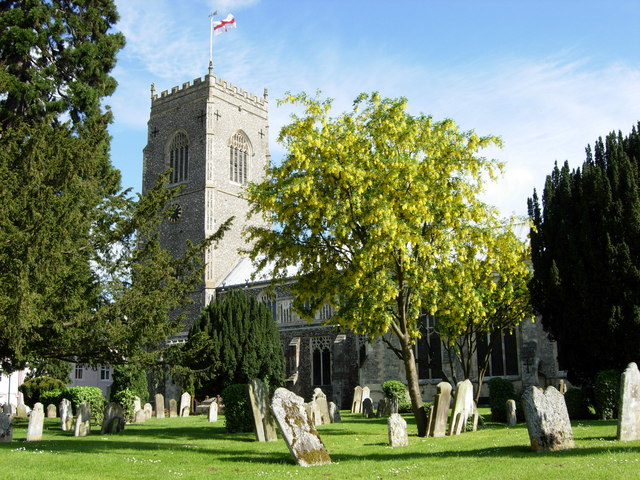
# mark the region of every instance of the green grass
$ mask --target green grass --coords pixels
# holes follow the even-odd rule
[[[319,427],[319,431],[333,461],[331,465],[304,468],[296,466],[283,440],[269,443],[257,443],[252,434],[225,434],[223,419],[211,425],[204,416],[158,420],[152,419],[143,424],[128,425],[122,435],[100,435],[97,426],[89,437],[75,438],[68,432],[60,432],[58,419],[46,419],[43,441],[26,443],[26,420],[16,420],[13,443],[0,443],[0,480],[130,479],[143,480],[254,478],[279,479],[283,478],[384,479],[512,479],[516,480],[579,479],[640,479],[640,442],[616,442],[616,421],[576,421],[572,426],[577,448],[569,451],[536,454],[530,450],[525,424],[512,428],[490,423],[482,430],[455,437],[433,438],[417,438],[412,418],[407,418],[410,430],[409,447],[391,448],[387,446],[386,419],[364,419],[359,415],[343,414],[343,422]]]

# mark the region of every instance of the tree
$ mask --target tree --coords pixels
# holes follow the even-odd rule
[[[561,367],[567,369],[569,379],[574,383],[592,388],[597,371],[608,369],[622,370],[629,361],[636,361],[640,337],[640,123],[625,138],[620,131],[597,140],[593,150],[588,145],[586,159],[580,168],[571,171],[567,162],[560,169],[557,164],[546,180],[542,198],[542,210],[536,190],[528,202],[529,214],[533,223],[531,238],[534,277],[530,285],[532,300],[537,311],[541,314],[544,328],[558,344],[558,356]]]
[[[381,99],[377,93],[359,95],[352,111],[335,118],[329,117],[331,100],[321,101],[303,94],[287,97],[283,102],[304,106],[304,116],[292,116],[292,122],[281,130],[279,138],[289,152],[282,164],[270,167],[266,182],[248,187],[248,197],[254,214],[260,215],[276,228],[250,228],[248,238],[256,244],[250,255],[261,269],[272,264],[276,280],[285,276],[287,267],[296,265],[299,277],[293,287],[295,309],[308,319],[326,302],[338,311],[330,323],[375,338],[390,330],[395,336],[404,364],[413,413],[421,436],[426,435],[426,417],[420,393],[413,346],[420,333],[418,320],[422,311],[437,314],[446,284],[441,274],[461,244],[465,230],[493,215],[477,198],[486,176],[493,177],[500,168],[499,163],[475,155],[481,148],[501,142],[495,137],[480,137],[472,132],[460,132],[452,120],[435,122],[428,116],[407,114],[405,99]],[[472,312],[475,306],[466,302],[462,312]],[[450,282],[467,282],[465,276]]]
[[[128,389],[140,398],[141,402],[145,403],[149,397],[149,392],[147,376],[144,370],[137,365],[126,364],[124,365],[117,365],[113,368],[112,377],[112,383],[110,389],[110,396],[112,400],[121,392]]]
[[[284,378],[284,358],[279,333],[271,313],[264,303],[236,288],[220,295],[205,308],[190,330],[188,339],[180,353],[181,357],[176,371],[179,375],[185,387],[200,396],[219,394],[227,387],[233,384],[247,384],[250,380],[258,378],[273,387],[281,386]]]

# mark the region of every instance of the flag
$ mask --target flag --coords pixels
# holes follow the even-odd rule
[[[237,27],[235,19],[232,14],[228,14],[228,15],[225,19],[220,21],[216,21],[212,23],[213,27],[213,31],[216,36],[226,31],[230,28],[235,28]]]

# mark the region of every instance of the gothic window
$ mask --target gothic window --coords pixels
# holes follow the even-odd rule
[[[170,176],[170,183],[175,184],[188,180],[189,160],[189,143],[186,134],[182,132],[178,132],[172,139],[169,149],[169,168],[172,170]]]
[[[483,335],[478,338],[477,343],[477,360],[480,365],[487,351],[488,346],[492,340],[492,336],[496,336],[486,374],[488,376],[518,375],[518,357],[516,335],[515,331],[511,333],[507,331],[493,334],[494,335]]]
[[[423,315],[421,326],[421,338],[416,341],[416,353],[418,368],[419,378],[426,379],[436,379],[442,377],[442,345],[438,333],[434,330],[436,318],[431,315]]]
[[[300,337],[294,337],[285,348],[286,364],[286,377],[290,378],[298,372],[299,364],[299,359]]]
[[[233,135],[229,143],[230,155],[229,174],[230,181],[241,184],[246,184],[248,181],[248,158],[250,149],[248,140],[244,134],[240,132]]]
[[[331,385],[331,344],[329,336],[323,336],[321,337],[312,337],[311,340],[312,366],[312,385]]]

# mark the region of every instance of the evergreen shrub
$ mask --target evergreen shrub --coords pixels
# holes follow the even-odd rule
[[[571,420],[578,420],[587,419],[591,417],[589,409],[589,403],[587,397],[581,389],[573,387],[568,389],[564,396],[569,416]]]
[[[112,384],[110,390],[110,397],[114,402],[115,395],[124,390],[129,390],[135,393],[140,399],[142,404],[146,403],[149,398],[149,392],[146,371],[135,365],[124,364],[126,365],[117,365],[112,368]]]
[[[106,400],[102,393],[101,389],[97,387],[81,386],[64,388],[62,392],[62,398],[66,398],[72,403],[73,411],[77,412],[81,403],[85,402],[89,403],[91,410],[91,415],[97,424],[101,424],[104,413],[104,408]]]
[[[41,396],[43,392],[65,388],[65,383],[61,380],[46,376],[40,376],[26,381],[17,388],[23,394],[24,398],[25,404],[32,406],[36,403],[41,402]]]
[[[246,384],[232,384],[225,388],[221,394],[225,408],[224,412],[225,418],[225,428],[228,433],[247,432],[251,432],[253,428],[252,412],[251,411]]]
[[[391,380],[383,383],[382,388],[386,398],[390,398],[394,397],[394,396],[398,398],[398,409],[399,413],[411,413],[412,409],[410,400],[406,386],[402,382],[395,380]]]
[[[620,372],[613,370],[604,370],[597,373],[595,380],[594,391],[595,409],[599,418],[603,420],[617,418],[619,395],[619,389],[621,376]]]
[[[134,399],[138,397],[137,393],[130,389],[125,389],[111,395],[111,401],[118,404],[122,406],[125,419],[128,423],[133,422],[135,413],[134,408]]]
[[[492,421],[497,422],[506,422],[506,401],[510,399],[516,399],[515,391],[512,382],[499,377],[494,377],[488,381],[489,393],[489,399]]]

